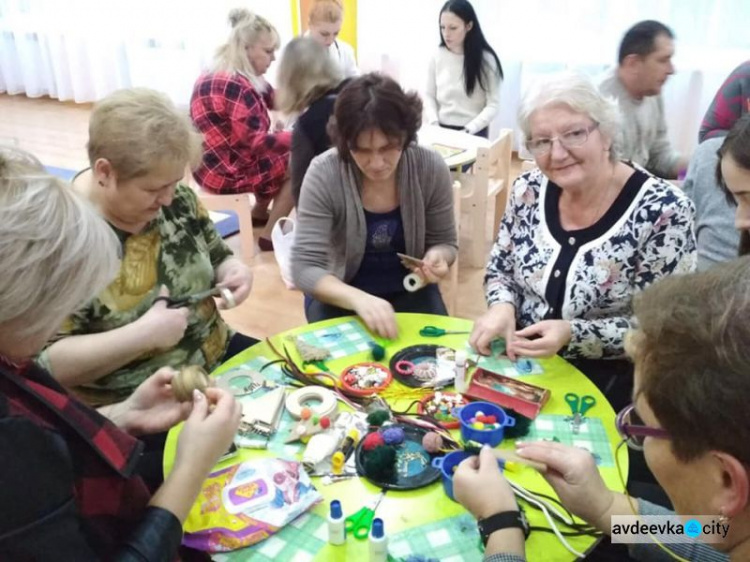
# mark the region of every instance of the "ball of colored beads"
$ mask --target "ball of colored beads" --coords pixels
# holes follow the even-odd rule
[[[385,444],[383,437],[380,433],[374,432],[369,434],[365,437],[363,441],[362,446],[365,451],[371,451],[377,447]]]
[[[405,437],[403,428],[398,427],[390,427],[383,430],[382,434],[384,442],[389,445],[397,445],[403,442]]]

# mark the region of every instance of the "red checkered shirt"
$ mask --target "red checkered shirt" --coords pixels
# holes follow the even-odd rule
[[[27,560],[136,560],[170,559],[174,557],[181,538],[180,521],[172,514],[158,508],[148,508],[150,494],[141,478],[133,474],[141,449],[140,442],[119,429],[97,412],[68,395],[46,372],[33,365],[15,367],[0,360],[0,483],[0,559]],[[154,527],[161,535],[151,534]]]
[[[287,132],[268,133],[271,123],[268,108],[273,106],[273,90],[270,86],[267,92],[261,95],[246,77],[238,73],[231,74],[220,72],[202,75],[196,82],[191,99],[190,110],[192,119],[204,137],[204,151],[201,164],[194,173],[196,180],[206,189],[221,193],[253,192],[258,199],[268,200],[278,193],[287,174],[291,140],[291,133]]]

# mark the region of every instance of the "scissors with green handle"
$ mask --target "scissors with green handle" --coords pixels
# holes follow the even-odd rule
[[[590,395],[581,396],[576,393],[566,393],[564,398],[566,402],[571,408],[572,416],[570,419],[572,426],[572,431],[575,435],[579,433],[581,425],[584,421],[585,414],[597,403],[596,399]]]
[[[345,519],[345,529],[347,533],[351,533],[356,538],[360,540],[368,538],[371,526],[375,516],[376,511],[386,492],[381,492],[371,503]]]
[[[433,326],[425,326],[419,330],[419,335],[422,337],[440,337],[445,335],[466,334],[470,334],[470,331],[453,331],[447,330]]]

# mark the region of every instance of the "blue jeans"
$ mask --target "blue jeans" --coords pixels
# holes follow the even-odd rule
[[[390,303],[396,312],[434,314],[448,316],[447,311],[437,284],[429,284],[424,288],[412,293],[404,291],[387,295],[377,295]],[[305,294],[305,315],[309,323],[345,316],[354,315],[352,311],[324,303],[307,294]]]

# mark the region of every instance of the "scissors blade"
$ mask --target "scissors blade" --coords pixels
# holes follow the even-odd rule
[[[210,297],[220,296],[220,289],[215,287],[211,289],[186,296],[180,299],[173,299],[183,305],[196,304]]]

